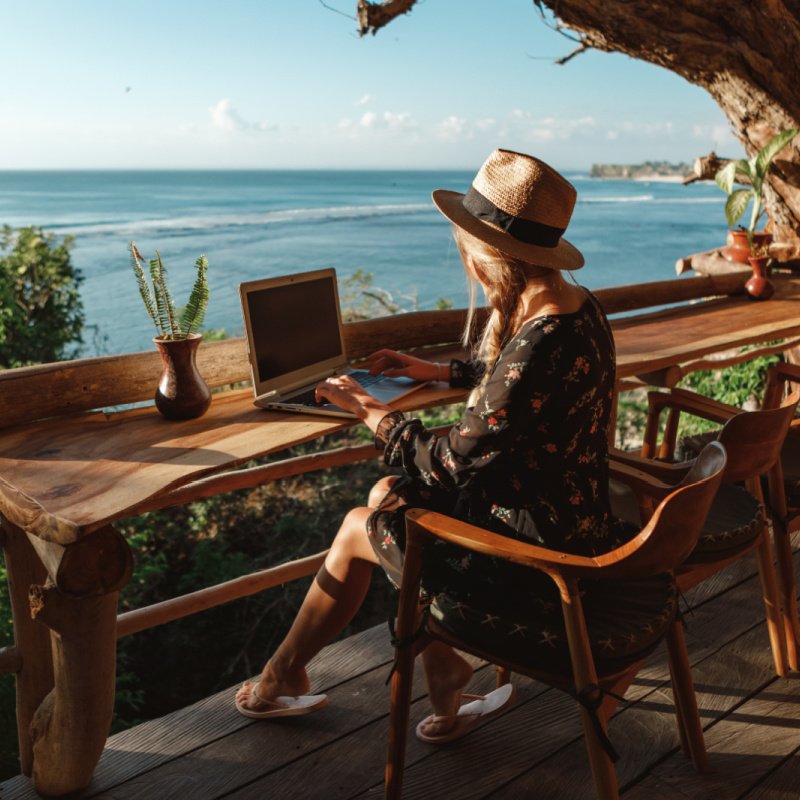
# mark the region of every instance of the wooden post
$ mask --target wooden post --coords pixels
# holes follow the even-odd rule
[[[32,775],[35,789],[43,795],[63,795],[80,790],[89,783],[104,746],[110,726],[115,693],[117,590],[131,577],[132,555],[122,536],[111,525],[66,546],[42,540],[16,530],[17,538],[24,541],[32,559],[38,554],[37,583],[29,582],[30,615],[43,624],[39,626],[49,640],[36,655],[35,662],[47,662],[50,678],[46,691],[36,693],[37,707],[30,720],[29,749],[32,744]],[[23,675],[29,665],[29,655],[23,652]]]
[[[16,709],[21,773],[30,776],[33,768],[33,754],[30,726],[34,713],[53,686],[53,676],[50,637],[47,628],[32,618],[28,600],[29,587],[41,583],[46,579],[46,572],[23,531],[2,517],[3,541],[11,602],[16,648],[22,663],[21,668],[16,674]]]
[[[36,711],[31,726],[33,745],[33,780],[36,791],[45,795],[63,795],[82,789],[89,783],[106,741],[111,721],[115,692],[117,593],[85,598],[68,597],[53,586],[35,586],[31,592],[31,606],[35,616],[51,629],[52,658],[55,686]]]

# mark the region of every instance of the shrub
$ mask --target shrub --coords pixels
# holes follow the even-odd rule
[[[82,342],[84,315],[78,288],[82,279],[78,270],[73,267],[70,257],[71,237],[65,237],[59,244],[55,237],[34,226],[14,230],[5,225],[0,236],[0,368],[8,368],[75,357]]]

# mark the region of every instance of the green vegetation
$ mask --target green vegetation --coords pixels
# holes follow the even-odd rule
[[[773,160],[777,155],[798,133],[800,129],[794,128],[778,132],[760,151],[749,160],[741,159],[730,162],[715,174],[715,181],[720,188],[729,195],[725,207],[725,214],[729,226],[733,227],[744,214],[748,206],[752,201],[752,210],[750,222],[747,228],[752,251],[753,250],[752,235],[756,228],[762,212],[763,194],[763,186]],[[749,184],[748,188],[735,189],[734,184],[737,180]]]
[[[614,164],[593,164],[590,170],[590,177],[594,178],[615,179],[643,179],[684,177],[692,173],[692,167],[684,163],[673,164],[665,161],[648,161],[643,163],[634,165]]]
[[[59,244],[55,237],[34,226],[14,230],[5,225],[0,236],[0,369],[61,360],[75,357],[81,343],[84,320],[83,310],[78,290],[81,276],[71,263],[69,250],[74,239],[66,237]]]
[[[131,264],[145,308],[156,328],[159,337],[173,340],[186,338],[202,324],[209,300],[209,289],[207,279],[208,261],[202,254],[195,262],[197,274],[188,302],[178,315],[167,282],[167,272],[159,252],[149,262],[150,283],[141,262],[145,260],[132,241],[129,246]]]
[[[356,321],[418,310],[418,299],[415,293],[408,295],[403,295],[398,299],[386,290],[373,286],[373,274],[358,268],[353,274],[339,281],[340,299],[345,321]],[[435,304],[436,310],[445,310],[453,307],[451,301],[445,298],[439,298]]]

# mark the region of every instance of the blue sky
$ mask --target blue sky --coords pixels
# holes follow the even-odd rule
[[[0,168],[475,168],[495,146],[531,152],[562,169],[585,169],[593,162],[690,161],[712,149],[729,156],[741,153],[721,111],[706,93],[669,72],[620,55],[588,52],[559,67],[552,60],[572,50],[573,44],[543,24],[531,0],[421,0],[412,12],[372,37],[357,37],[353,0],[283,0],[69,0],[2,0],[3,44],[0,53]]]

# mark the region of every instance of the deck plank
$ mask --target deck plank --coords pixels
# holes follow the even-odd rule
[[[713,771],[706,775],[697,775],[687,764],[686,759],[671,757],[654,769],[651,777],[643,781],[632,791],[625,795],[626,800],[650,800],[653,796],[648,782],[653,778],[696,800],[713,797],[717,800],[731,800],[745,796],[748,791],[755,788],[789,756],[795,753],[800,735],[800,681],[796,678],[775,678],[767,687],[741,705],[706,732],[706,740]],[[794,797],[798,796],[796,787]]]
[[[748,800],[795,800],[800,794],[800,750],[795,750],[791,757],[782,764],[766,778],[766,780],[744,796]]]
[[[381,793],[389,690],[384,686],[391,651],[386,630],[381,626],[337,643],[323,651],[310,669],[315,689],[331,692],[332,704],[324,714],[267,724],[247,720],[232,712],[231,688],[181,710],[111,737],[92,784],[82,797],[100,800],[151,800],[232,798],[236,800],[379,797]],[[664,652],[655,654],[627,693],[636,703],[621,710],[611,725],[611,735],[623,758],[618,767],[625,800],[741,797],[743,792],[773,800],[797,779],[797,730],[800,726],[800,681],[774,681],[754,560],[745,559],[686,595],[693,612],[688,617],[687,637],[703,720],[707,727],[712,760],[720,775],[696,777],[678,748]],[[455,747],[433,748],[409,736],[405,798],[517,798],[530,796],[570,800],[593,796],[576,703],[566,695],[517,677],[521,695],[511,711],[465,738]],[[2,800],[35,800],[28,779],[17,777],[0,785]],[[412,721],[429,713],[422,685],[416,684]],[[766,722],[758,715],[781,712],[785,718],[765,733]],[[727,748],[723,724],[736,731],[738,750]],[[476,676],[476,687],[491,685],[491,670],[485,669]],[[737,773],[728,764],[743,761]]]
[[[81,796],[88,798],[209,743],[220,739],[252,724],[251,720],[231,712],[233,695],[236,687],[231,687],[168,715],[149,721],[110,737],[91,784]],[[339,641],[326,648],[308,667],[314,690],[325,691],[378,667],[388,670],[391,653],[386,627],[378,626],[349,638]],[[0,796],[5,800],[38,800],[27,778],[18,776],[0,784]]]

